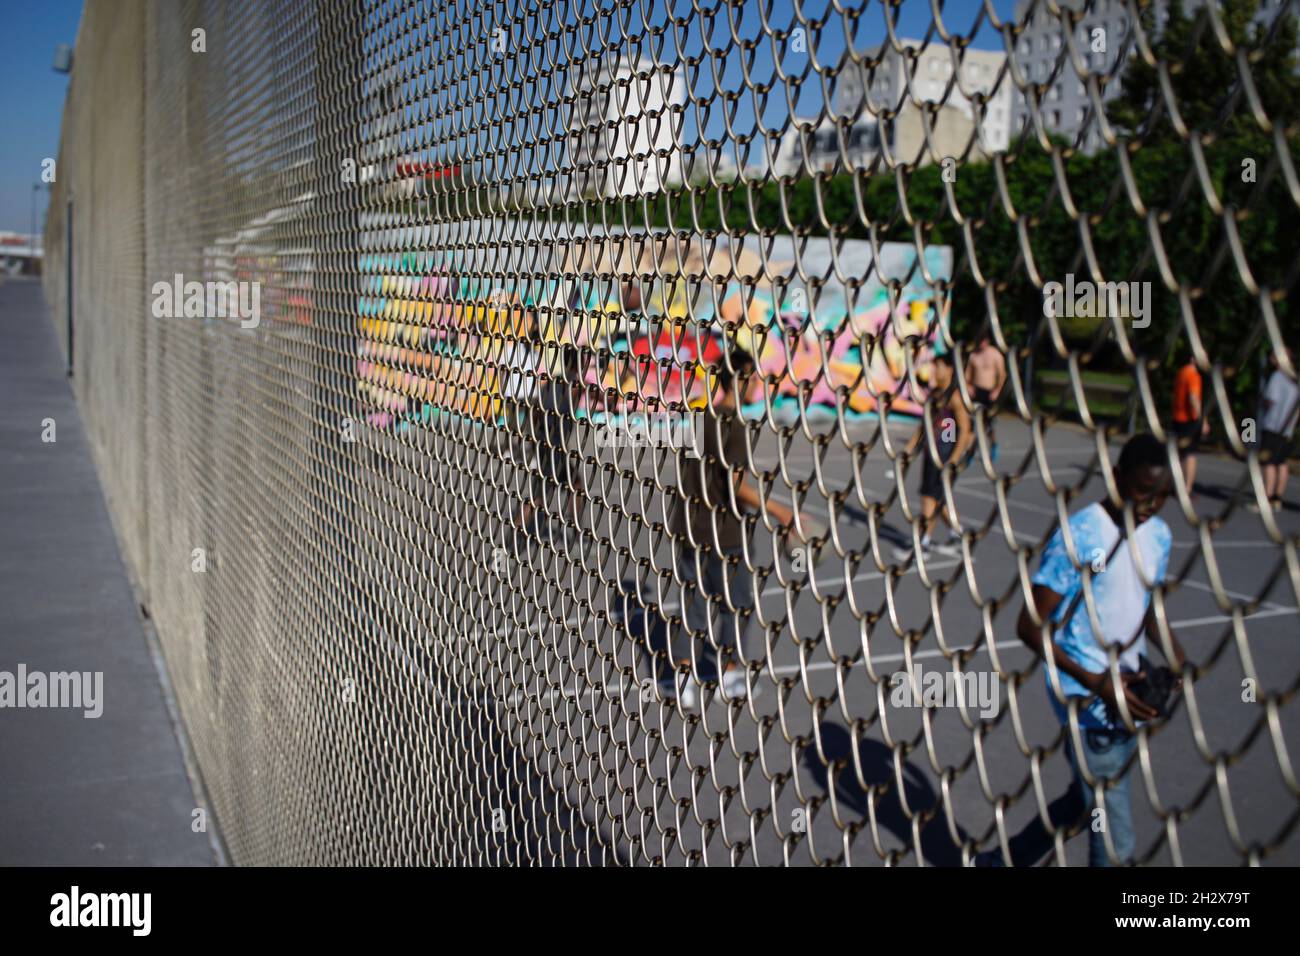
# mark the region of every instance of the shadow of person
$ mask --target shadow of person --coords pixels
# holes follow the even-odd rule
[[[876,534],[884,541],[899,547],[906,547],[911,545],[912,541],[910,532],[903,530],[888,522],[879,522],[876,526]],[[841,506],[844,514],[849,520],[869,527],[871,523],[870,517],[862,510],[850,504],[845,503]]]
[[[875,821],[909,849],[915,851],[911,823],[900,800],[892,750],[879,741],[864,739],[859,742],[858,752],[866,789],[860,784],[853,762],[852,737],[842,726],[832,722],[823,722],[820,729],[825,757],[832,762],[842,760],[846,762],[836,775],[836,799],[866,819],[869,815],[869,789],[875,789]],[[921,854],[927,866],[961,866],[960,848],[951,837],[946,810],[942,808],[939,794],[923,772],[909,763],[903,763],[903,797],[914,814],[938,807],[938,811],[920,831]],[[807,770],[823,791],[829,792],[827,766],[823,764],[815,746],[805,748],[803,759]],[[957,827],[958,839],[966,840],[966,832]]]

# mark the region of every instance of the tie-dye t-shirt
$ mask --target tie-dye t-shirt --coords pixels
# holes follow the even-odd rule
[[[1096,503],[1070,516],[1069,526],[1076,561],[1071,561],[1061,529],[1056,530],[1045,550],[1032,584],[1045,586],[1063,597],[1053,620],[1062,621],[1083,584],[1079,564],[1105,570],[1094,571],[1091,583],[1101,635],[1095,638],[1086,602],[1082,597],[1066,625],[1056,634],[1056,642],[1074,660],[1089,671],[1104,672],[1109,664],[1104,644],[1128,644],[1119,657],[1121,670],[1139,670],[1139,657],[1147,651],[1142,629],[1150,599],[1149,587],[1165,581],[1172,539],[1168,525],[1155,515],[1138,527],[1133,539],[1141,555],[1141,574],[1134,565],[1132,543],[1126,542],[1111,554],[1121,532],[1102,505]],[[1098,699],[1080,713],[1081,726],[1110,727],[1104,704]],[[1090,697],[1090,692],[1072,677],[1060,671],[1061,685],[1068,696]],[[1048,695],[1062,723],[1067,716],[1051,689],[1049,680]]]

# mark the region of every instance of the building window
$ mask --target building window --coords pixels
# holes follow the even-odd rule
[[[867,150],[874,151],[878,149],[877,128],[873,125],[864,124],[853,127],[849,137],[849,149],[854,150]]]

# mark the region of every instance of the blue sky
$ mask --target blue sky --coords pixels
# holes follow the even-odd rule
[[[891,9],[879,0],[751,0],[739,8],[737,35],[758,41],[750,70],[759,83],[775,81],[773,61],[774,43],[764,35],[762,10],[772,31],[787,32],[806,24],[823,23],[819,36],[805,37],[808,54],[800,54],[790,43],[784,44],[783,72],[801,78],[793,105],[795,116],[814,117],[824,106],[822,84],[815,69],[804,72],[812,55],[821,71],[836,68],[849,42],[857,50],[872,49],[887,41],[886,10],[893,19],[895,36],[943,43],[934,25],[931,0],[904,0],[899,8]],[[707,18],[695,14],[690,28],[666,45],[662,62],[670,62],[678,41],[688,56],[699,56],[704,48],[720,49],[730,44],[731,25],[726,17],[726,0],[654,0],[654,9],[667,4],[678,18],[691,17],[695,6],[722,11],[711,18],[711,30],[703,26]],[[950,36],[973,36],[976,49],[1004,50],[1001,34],[989,27],[982,0],[940,0],[944,27]],[[725,136],[721,105],[716,102],[708,118],[689,115],[683,138],[691,140],[699,125],[711,140]],[[790,110],[779,81],[764,106],[760,119],[768,129],[784,126]],[[742,90],[744,83],[740,55],[732,50],[718,84],[725,90]],[[692,98],[713,101],[717,95],[710,69],[704,68],[691,77]],[[755,106],[750,96],[742,95],[731,119],[740,133],[753,129]],[[1001,19],[1012,18],[1016,0],[994,0],[993,7]],[[855,21],[848,21],[836,11],[836,7],[861,10]]]
[[[29,231],[31,218],[32,184],[39,180],[42,159],[57,156],[62,109],[68,78],[51,70],[51,61],[57,43],[74,43],[83,0],[0,0],[0,123],[0,230]],[[844,51],[845,26],[830,0],[806,0],[798,3],[804,22],[828,21],[815,48],[818,61],[835,63]],[[885,40],[885,6],[878,0],[860,0],[862,12],[851,32],[854,45],[862,49]],[[921,38],[932,25],[931,0],[903,0],[895,28],[900,36]],[[968,35],[982,8],[981,0],[947,0],[942,5],[945,24],[951,32]],[[795,0],[768,0],[769,20],[776,29],[787,29],[794,25]],[[715,43],[729,31],[725,0],[698,0],[700,7],[716,10],[709,33]],[[757,3],[746,3],[740,22],[740,35],[758,38],[762,30]],[[656,0],[645,7],[634,5],[629,13],[634,19],[641,9],[661,11],[666,3],[679,16],[690,16],[694,8],[690,0]],[[795,112],[816,112],[822,98],[814,83],[806,84]],[[703,19],[696,15],[688,36],[683,37],[685,49],[697,52],[704,43]],[[985,25],[976,36],[975,46],[987,49],[1001,49],[1000,37]],[[761,75],[770,72],[770,45],[760,50],[756,64]],[[994,0],[994,9],[1003,18],[1012,16],[1015,0]],[[724,86],[739,80],[739,68],[733,56],[723,77]],[[780,123],[784,102],[769,102],[768,122]],[[697,79],[696,94],[710,95],[711,81],[706,72]],[[714,114],[708,123],[710,136],[718,136],[721,114]],[[38,228],[43,218],[47,192],[38,193]],[[752,123],[753,109],[744,103],[739,117]],[[594,0],[577,0],[585,11],[596,5]]]
[[[58,43],[74,44],[83,0],[0,0],[0,179],[0,230],[30,232],[32,184],[40,180],[41,162],[45,157],[57,157],[62,112],[68,77],[52,70],[53,53]],[[44,189],[38,196],[38,229],[49,194]]]

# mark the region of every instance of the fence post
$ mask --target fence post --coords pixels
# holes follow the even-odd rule
[[[70,380],[74,374],[74,307],[73,218],[73,200],[70,194],[66,202],[65,234],[66,302],[67,360],[66,375]]]

